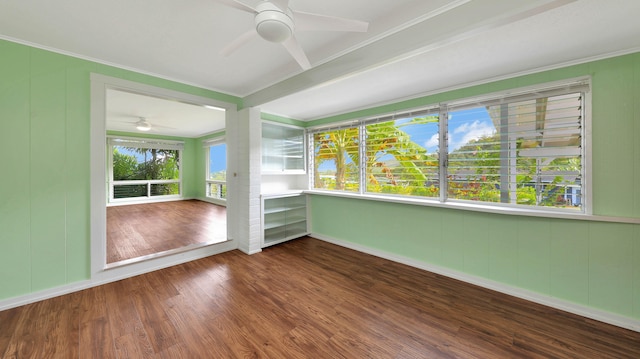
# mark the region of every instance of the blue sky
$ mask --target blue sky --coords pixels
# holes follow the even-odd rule
[[[493,134],[496,130],[487,111],[484,107],[480,107],[458,111],[449,112],[449,151],[455,150],[472,140],[485,136]],[[435,153],[438,149],[439,139],[438,126],[429,126],[426,132],[422,126],[406,126],[401,128],[410,135],[413,141],[425,148],[430,153]]]
[[[221,145],[211,146],[210,150],[209,173],[215,173],[221,171],[226,170],[226,144],[219,144]]]
[[[117,146],[116,148],[119,153],[125,155],[129,155],[135,157],[138,163],[142,163],[146,161],[145,160],[144,154],[142,154],[131,149],[125,147]]]

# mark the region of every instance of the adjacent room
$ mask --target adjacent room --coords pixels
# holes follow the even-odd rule
[[[0,145],[3,155],[0,180],[0,358],[238,358],[640,358],[640,47],[640,2],[633,0],[350,0],[288,0],[80,1],[0,1]]]
[[[105,118],[107,152],[106,167],[108,188],[107,209],[107,233],[106,237],[107,265],[113,267],[160,256],[164,256],[220,242],[227,241],[226,210],[226,144],[224,136],[225,117],[223,109],[207,105],[182,102],[177,99],[158,97],[109,88],[106,93]],[[198,199],[193,199],[191,193],[199,193]],[[197,142],[202,144],[194,147],[192,143]]]

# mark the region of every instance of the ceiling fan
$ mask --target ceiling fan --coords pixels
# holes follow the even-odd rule
[[[154,128],[175,129],[175,128],[156,124],[152,124],[146,117],[142,117],[138,116],[138,120],[136,121],[114,121],[117,122],[131,124],[139,131],[147,132]],[[134,117],[132,116],[124,116],[127,117]]]
[[[147,121],[147,119],[143,117],[139,117],[141,118],[136,122],[134,124],[137,130],[147,132],[145,131],[149,131],[151,128],[151,123]]]
[[[247,12],[255,14],[255,27],[239,37],[222,49],[220,53],[224,56],[228,56],[239,48],[258,36],[270,42],[281,43],[290,54],[304,70],[311,68],[310,62],[295,36],[295,31],[334,31],[357,32],[366,32],[368,28],[368,23],[361,21],[336,17],[291,10],[288,5],[289,0],[269,0],[260,2],[255,8],[235,0],[213,0],[219,3]]]

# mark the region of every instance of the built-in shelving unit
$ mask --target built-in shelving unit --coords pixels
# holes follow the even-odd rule
[[[305,173],[305,142],[304,129],[292,126],[263,122],[262,125],[262,173]]]
[[[262,247],[265,247],[303,236],[309,233],[307,226],[307,196],[300,193],[283,194],[262,195]]]

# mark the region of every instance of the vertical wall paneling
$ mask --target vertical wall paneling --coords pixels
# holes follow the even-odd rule
[[[633,212],[634,195],[632,195],[637,178],[634,178],[634,151],[634,142],[638,142],[638,135],[633,130],[638,119],[633,117],[633,110],[639,94],[634,92],[633,75],[633,61],[638,59],[637,55],[609,59],[606,66],[594,65],[595,72],[593,76],[593,118],[592,122],[593,140],[593,187],[594,214],[617,216],[630,216]]]
[[[633,217],[640,217],[640,152],[640,130],[640,105],[640,101],[637,100],[640,95],[640,55],[637,54],[632,58],[636,61],[633,61],[633,88],[632,93],[635,99],[632,101],[633,107],[633,113],[632,120],[633,126],[632,131],[634,139],[633,144],[633,161],[627,165],[633,167],[633,178],[632,187],[629,192],[633,199]],[[640,302],[640,298],[638,298],[638,302]]]
[[[465,246],[466,242],[464,237],[465,233],[464,229],[466,216],[462,213],[458,211],[447,211],[442,215],[443,239],[441,243],[442,253],[442,265],[449,268],[462,271],[464,267],[464,260]]]
[[[634,253],[633,248],[638,239],[632,236],[637,232],[633,225],[628,225],[605,223],[591,223],[589,231],[589,304],[594,307],[628,316],[633,315],[633,295],[634,287],[638,288],[638,283],[633,281],[634,277],[633,267]]]
[[[632,301],[633,305],[633,317],[640,318],[640,255],[640,226],[635,226],[634,229],[633,252],[633,275],[632,279],[633,285]]]
[[[588,242],[588,222],[574,223],[576,224],[558,221],[552,221],[550,231],[550,291],[557,297],[584,305],[588,305],[589,287],[589,253],[587,244]]]
[[[422,252],[416,252],[414,258],[418,260],[426,260],[437,265],[441,265],[442,259],[442,251],[443,231],[448,230],[443,225],[442,215],[443,215],[442,211],[431,209],[426,214],[427,220],[423,221],[428,224],[425,228],[420,229],[421,233],[420,237],[424,247]],[[422,223],[424,216],[420,213],[412,211],[414,213],[413,217],[414,223]]]
[[[196,178],[198,174],[196,172],[197,165],[196,164],[198,153],[201,148],[196,147],[196,139],[184,138],[184,146],[182,162],[183,193],[184,198],[197,198],[197,182]]]
[[[465,216],[465,224],[463,228],[464,232],[464,271],[482,277],[487,277],[489,273],[489,253],[490,243],[489,239],[493,231],[499,229],[499,223],[492,221],[490,216]]]
[[[85,61],[69,58],[66,76],[67,89],[66,108],[66,170],[65,174],[66,194],[66,262],[67,282],[75,282],[88,278],[90,271],[90,259],[88,255],[90,251],[90,231],[87,214],[91,212],[89,206],[90,180],[89,166],[90,156],[89,151],[82,151],[77,149],[89,148],[90,130],[89,114],[90,110],[90,91],[86,79],[93,66]]]
[[[432,239],[440,237],[440,223],[430,215],[424,215],[410,209],[412,208],[398,204],[394,204],[389,208],[382,203],[376,203],[377,211],[389,214],[386,216],[388,220],[384,222],[385,231],[378,231],[376,228],[370,229],[374,232],[379,232],[378,241],[380,246],[384,246],[386,241],[388,249],[406,257],[416,259],[434,257],[438,246],[431,243]],[[389,237],[395,239],[389,244]]]
[[[38,50],[32,50],[31,63],[31,125],[30,140],[31,228],[31,249],[33,273],[32,278],[33,290],[45,289],[53,285],[66,284],[66,177],[65,172],[67,168],[66,149],[66,76],[64,56]]]
[[[518,285],[518,247],[517,232],[518,222],[501,216],[500,217],[491,219],[491,227],[492,229],[490,237],[489,254],[489,278],[493,280],[511,285]]]
[[[30,174],[29,101],[30,86],[29,81],[29,49],[15,44],[0,41],[0,111],[0,151],[3,155],[1,160],[0,175],[0,297],[14,296],[31,290],[31,265],[30,248],[31,244],[30,223],[30,195],[29,178]]]
[[[518,276],[520,284],[523,288],[538,292],[545,293],[549,293],[550,259],[550,227],[548,219],[534,218],[530,219],[516,218],[519,223],[517,232],[518,250]]]

